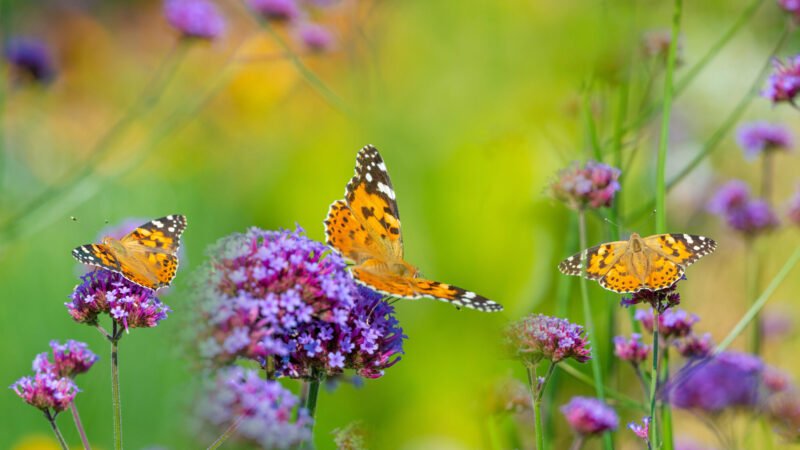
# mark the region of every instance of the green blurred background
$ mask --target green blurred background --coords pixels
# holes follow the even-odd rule
[[[34,35],[51,44],[60,69],[55,83],[44,87],[13,85],[4,92],[1,216],[4,225],[0,261],[4,308],[0,316],[0,352],[5,386],[29,372],[31,361],[52,339],[85,341],[103,358],[89,374],[80,376],[77,402],[92,442],[100,449],[111,447],[111,416],[108,345],[94,329],[73,322],[63,305],[77,281],[78,266],[69,254],[73,247],[92,241],[100,229],[128,218],[184,213],[190,222],[183,239],[187,258],[164,301],[174,309],[169,319],[154,329],[135,330],[120,343],[125,447],[203,448],[209,443],[194,441],[189,426],[193,375],[176,342],[184,332],[193,302],[188,275],[204,260],[204,249],[222,236],[254,226],[271,229],[301,225],[313,239],[323,240],[323,219],[331,201],[340,198],[352,172],[356,151],[368,142],[379,147],[389,168],[402,214],[407,258],[430,277],[467,287],[505,304],[503,314],[484,314],[431,301],[399,301],[396,312],[406,335],[405,356],[382,378],[320,394],[316,442],[319,449],[334,448],[331,431],[360,419],[374,449],[489,449],[492,431],[502,448],[522,445],[508,416],[486,419],[492,386],[505,376],[524,377],[521,365],[502,355],[502,327],[530,312],[555,313],[557,292],[572,285],[568,317],[582,324],[576,279],[563,279],[554,267],[561,258],[578,251],[572,215],[545,192],[557,169],[590,155],[585,116],[594,117],[602,140],[608,139],[620,73],[631,75],[631,111],[659,96],[662,79],[639,53],[641,32],[669,27],[671,2],[643,1],[341,1],[316,19],[335,28],[339,41],[331,53],[302,56],[301,61],[343,100],[345,111],[324,99],[237,1],[217,1],[228,20],[228,33],[215,43],[178,44],[156,1],[3,1],[3,35]],[[746,163],[729,134],[712,157],[670,195],[670,230],[711,235],[721,243],[718,252],[691,269],[683,289],[684,307],[704,318],[698,328],[721,340],[745,310],[742,283],[745,266],[742,241],[702,211],[712,186],[731,177],[758,180],[758,166]],[[675,104],[669,168],[673,173],[694,155],[748,87],[776,41],[786,17],[768,0]],[[737,18],[749,1],[686,2],[680,77]],[[657,120],[625,143],[625,158],[636,155],[622,185],[623,212],[635,209],[651,199]],[[0,448],[38,448],[33,436],[50,437],[44,418],[8,390],[0,396]],[[159,66],[173,72],[163,93],[142,109],[95,162],[91,147],[139,100]],[[628,331],[627,314],[617,307],[619,298],[591,285],[601,356],[610,350],[609,314],[616,315],[622,331]],[[763,245],[765,278],[774,273],[798,242],[796,229],[773,233]],[[796,112],[756,98],[744,118],[784,121],[800,132]],[[776,169],[776,199],[787,199],[797,183],[797,156],[787,156]],[[790,372],[800,370],[793,357],[794,339],[770,343],[765,359]],[[784,315],[796,318],[796,276],[774,296]],[[594,391],[566,376],[559,377],[557,402]],[[676,418],[678,434],[709,442],[711,434],[680,413]],[[638,396],[631,372],[624,367],[607,383]],[[590,243],[610,239],[610,225],[592,216]],[[652,233],[653,215],[623,226],[623,233]],[[556,448],[565,448],[570,438],[555,407]],[[623,429],[616,438],[621,448],[639,448],[633,434]],[[58,419],[70,443],[79,443],[67,413]],[[641,412],[619,409],[623,423],[641,419]],[[781,54],[795,54],[800,41],[793,35]],[[28,207],[46,191],[42,207]],[[652,92],[643,88],[652,72]]]

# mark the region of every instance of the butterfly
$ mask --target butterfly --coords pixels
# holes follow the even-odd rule
[[[634,232],[628,241],[616,241],[595,246],[562,261],[559,265],[559,270],[566,275],[584,276],[589,279],[599,281],[600,285],[609,290],[620,293],[631,293],[643,290],[660,290],[671,286],[683,277],[686,266],[691,265],[702,257],[714,251],[716,247],[716,241],[703,236],[684,234],[658,234],[643,238]],[[582,272],[584,261],[586,262],[586,272]]]
[[[179,262],[177,254],[180,242],[180,237],[187,225],[186,217],[182,215],[169,215],[143,224],[118,240],[111,237],[103,238],[102,243],[82,245],[72,250],[72,256],[82,263],[110,270],[121,274],[134,283],[153,290],[168,286],[176,274]]]
[[[391,297],[410,299],[429,298],[441,300],[459,307],[465,307],[487,312],[500,311],[504,308],[499,304],[473,292],[448,284],[421,278],[418,269],[404,260],[404,252],[398,208],[391,182],[384,161],[376,148],[369,144],[358,152],[354,176],[346,186],[344,200],[338,200],[332,203],[324,223],[327,244],[352,264],[349,269],[354,279],[359,283],[375,291]]]

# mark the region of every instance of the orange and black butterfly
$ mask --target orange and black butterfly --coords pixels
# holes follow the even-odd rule
[[[72,255],[82,263],[110,270],[121,274],[131,281],[147,288],[155,290],[169,285],[176,273],[179,264],[178,255],[180,237],[188,224],[184,215],[170,215],[143,224],[118,240],[106,236],[101,243],[82,245],[72,250]]]
[[[405,261],[398,208],[391,182],[384,161],[376,148],[368,145],[360,150],[357,156],[355,174],[346,187],[344,200],[336,200],[330,207],[327,218],[324,222],[327,244],[353,264],[349,269],[356,281],[378,292],[388,296],[409,299],[429,298],[441,300],[452,304],[487,312],[499,311],[503,309],[501,305],[487,298],[470,291],[444,283],[420,278],[418,269]]]
[[[592,247],[566,259],[559,264],[559,270],[566,275],[584,276],[588,279],[599,281],[600,285],[609,290],[620,293],[632,293],[642,290],[660,290],[671,286],[684,276],[685,267],[692,264],[702,257],[714,251],[716,247],[716,241],[703,236],[684,234],[659,234],[643,238],[634,232],[628,241],[611,242]],[[586,264],[585,273],[582,265]]]

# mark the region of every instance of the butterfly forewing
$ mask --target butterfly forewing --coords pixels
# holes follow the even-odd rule
[[[672,261],[684,267],[692,264],[702,257],[711,253],[716,249],[716,242],[712,239],[703,236],[695,235],[673,233],[675,234],[663,234],[650,236],[643,239],[645,245],[655,250]]]
[[[360,264],[370,258],[379,258],[381,254],[381,248],[370,233],[366,229],[355,217],[349,207],[342,199],[331,204],[325,223],[326,243],[346,259],[356,264]]]
[[[609,270],[621,257],[624,253],[627,247],[627,241],[617,241],[595,246],[588,249],[563,260],[559,265],[559,269],[563,274],[580,276],[583,275],[583,267],[586,266],[585,276],[589,279],[596,280],[602,278]]]

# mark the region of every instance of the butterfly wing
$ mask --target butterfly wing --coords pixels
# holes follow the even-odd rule
[[[180,238],[187,225],[186,216],[176,214],[167,216],[151,221],[140,226],[124,237],[120,241],[125,248],[128,258],[121,258],[122,273],[132,281],[152,289],[156,289],[169,285],[175,276],[179,265],[178,252],[180,245]]]
[[[648,270],[645,281],[646,288],[650,290],[658,290],[670,287],[683,277],[685,269],[679,264],[648,248],[644,248],[644,252],[649,261]]]
[[[628,241],[615,241],[592,247],[584,251],[569,257],[562,261],[558,266],[560,271],[565,274],[570,275],[580,276],[584,275],[583,268],[584,260],[586,264],[585,278],[593,280],[598,280],[604,277],[615,264],[620,260],[627,250]]]
[[[641,279],[635,274],[633,261],[634,255],[630,252],[626,252],[619,260],[609,267],[603,276],[599,280],[600,285],[606,289],[619,293],[627,293],[636,292],[642,289],[644,285]]]
[[[119,260],[107,246],[103,244],[86,244],[73,249],[72,253],[73,257],[81,263],[114,271],[119,272],[121,271]]]
[[[367,231],[365,225],[361,224],[345,201],[339,200],[331,204],[325,224],[326,243],[346,259],[356,264],[360,264],[370,259],[379,259],[384,249],[379,242],[375,240],[372,234]]]
[[[361,149],[357,156],[354,176],[346,186],[345,195],[346,202],[352,214],[374,241],[384,249],[387,259],[398,260],[403,260],[403,248],[398,207],[395,198],[395,194],[384,162],[376,147],[369,145]]]
[[[713,252],[716,248],[716,242],[712,239],[708,238],[704,236],[673,233],[675,234],[662,234],[654,235],[644,238],[643,241],[646,246],[674,263],[684,267],[692,264],[704,256]]]
[[[351,272],[355,280],[371,289],[388,296],[410,299],[429,298],[446,302],[459,307],[465,307],[486,312],[503,311],[503,306],[487,298],[470,291],[451,285],[421,278],[409,278],[385,272],[374,271],[361,267],[352,267]]]

